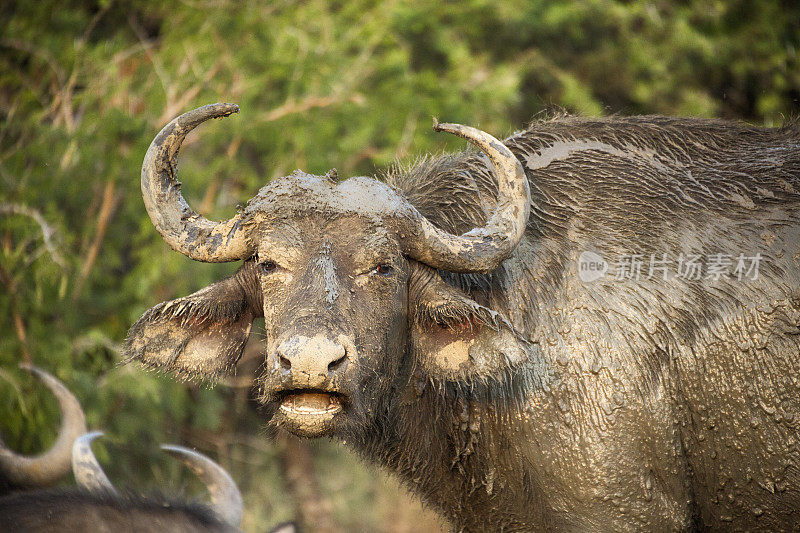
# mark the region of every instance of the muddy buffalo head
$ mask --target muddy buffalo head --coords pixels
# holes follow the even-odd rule
[[[236,274],[188,296],[154,306],[130,330],[126,346],[128,356],[149,366],[165,368],[185,377],[213,378],[232,369],[242,353],[254,318],[264,316],[267,348],[260,382],[261,396],[273,423],[305,437],[339,433],[379,414],[385,398],[398,394],[419,372],[440,382],[470,383],[500,378],[525,358],[522,346],[506,320],[441,279],[439,272],[489,272],[510,255],[522,237],[530,209],[528,183],[520,163],[501,142],[480,130],[455,124],[434,124],[434,130],[453,133],[475,144],[488,160],[486,168],[493,168],[497,194],[482,226],[460,235],[450,234],[424,217],[399,190],[375,178],[357,177],[338,182],[333,175],[315,176],[300,172],[269,182],[234,218],[218,223],[202,218],[186,204],[175,176],[177,153],[186,134],[205,120],[238,112],[237,105],[215,103],[177,117],[156,136],[147,153],[142,167],[142,189],[148,214],[169,246],[195,260],[211,262],[245,260]]]

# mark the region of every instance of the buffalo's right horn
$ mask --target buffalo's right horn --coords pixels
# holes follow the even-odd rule
[[[243,506],[241,494],[236,484],[229,474],[219,465],[208,457],[187,448],[175,445],[162,445],[161,448],[176,457],[191,469],[208,487],[212,504],[212,508],[219,518],[229,525],[237,528],[242,520]]]
[[[51,485],[67,474],[70,468],[71,453],[73,442],[82,434],[86,432],[85,416],[77,399],[61,382],[47,372],[30,365],[22,365],[21,367],[39,378],[48,388],[57,399],[61,414],[61,425],[55,442],[49,450],[38,456],[30,457],[19,455],[0,445],[0,470],[11,483],[20,486],[46,486]]]
[[[236,104],[218,103],[201,107],[180,115],[167,124],[153,140],[144,158],[141,174],[141,188],[146,208],[151,220],[166,242],[175,250],[195,260],[207,262],[227,262],[246,258],[250,256],[248,240],[241,226],[241,216],[237,215],[223,222],[213,222],[201,216],[188,205],[180,191],[181,184],[176,177],[177,156],[184,139],[189,132],[206,120],[228,116],[240,110]]]

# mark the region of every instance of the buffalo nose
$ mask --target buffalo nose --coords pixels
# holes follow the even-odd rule
[[[317,386],[327,378],[329,374],[344,370],[348,358],[347,349],[341,344],[322,335],[312,337],[296,336],[282,342],[277,349],[278,358],[282,367],[290,372],[297,378],[305,376],[310,386]]]

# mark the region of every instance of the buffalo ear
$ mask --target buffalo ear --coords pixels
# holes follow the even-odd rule
[[[230,371],[238,361],[246,344],[254,317],[261,314],[248,300],[240,282],[242,270],[233,276],[211,285],[188,296],[159,304],[147,311],[129,330],[124,349],[128,361],[137,360],[148,367],[163,369],[174,373],[183,378],[198,377],[212,379]]]
[[[501,380],[527,360],[527,353],[509,322],[498,313],[477,303],[460,290],[444,282],[436,271],[425,265],[414,261],[409,284],[411,327],[411,343],[417,360],[428,374],[436,378],[459,382]]]

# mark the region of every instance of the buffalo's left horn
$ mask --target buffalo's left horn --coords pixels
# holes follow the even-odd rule
[[[460,236],[453,235],[436,227],[409,204],[406,216],[409,226],[403,238],[406,253],[418,260],[436,268],[458,272],[488,272],[497,267],[502,261],[510,256],[524,234],[530,210],[530,195],[528,181],[520,162],[504,144],[486,132],[467,126],[447,123],[441,124],[434,119],[434,130],[448,132],[464,138],[480,149],[489,159],[493,165],[498,187],[497,206],[483,227],[475,228]]]
[[[91,444],[94,439],[103,435],[101,431],[94,431],[83,435],[76,440],[72,449],[72,462],[73,474],[78,485],[87,490],[94,493],[102,493],[115,494],[117,493],[110,481],[102,469],[91,448]]]
[[[206,456],[187,448],[175,445],[162,445],[161,448],[176,457],[192,470],[208,487],[212,504],[212,508],[219,518],[229,525],[237,528],[242,520],[243,506],[241,494],[236,484],[229,474],[219,465]]]
[[[181,185],[176,176],[177,157],[183,140],[190,131],[208,119],[228,116],[239,111],[237,104],[217,103],[198,108],[176,117],[162,129],[152,142],[143,161],[141,177],[141,188],[146,208],[151,220],[166,242],[175,250],[195,260],[207,262],[220,262],[235,261],[249,256],[249,244],[241,225],[241,216],[237,215],[223,222],[213,222],[201,216],[190,207],[183,197],[180,190]]]
[[[49,486],[67,474],[70,468],[72,443],[82,434],[86,432],[85,416],[77,399],[62,383],[49,373],[30,365],[22,365],[21,367],[39,378],[58,400],[61,416],[61,425],[55,442],[49,450],[37,456],[31,457],[19,455],[0,445],[0,470],[10,482],[20,486]]]

